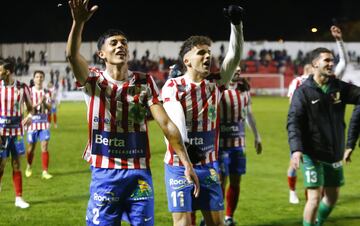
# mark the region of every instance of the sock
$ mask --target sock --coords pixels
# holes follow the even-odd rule
[[[234,217],[233,216],[233,215],[235,211],[239,197],[240,191],[240,187],[238,186],[234,186],[230,185],[227,191],[226,196],[226,216]]]
[[[303,221],[303,226],[316,226],[316,224],[309,223],[304,220]]]
[[[317,216],[317,224],[315,225],[319,226],[323,225],[324,221],[327,219],[331,212],[333,208],[334,207],[328,206],[322,201],[321,201],[318,209]]]
[[[20,196],[21,198],[22,194],[22,176],[21,171],[13,171],[13,180],[14,188],[16,196]]]
[[[34,152],[26,152],[27,163],[30,165],[32,165],[33,160],[34,156]]]
[[[4,171],[3,171],[1,172],[0,173],[0,184],[2,180],[2,178]]]
[[[42,153],[42,165],[43,171],[47,171],[48,170],[49,160],[49,152],[47,151],[43,152]]]
[[[296,187],[297,176],[288,176],[288,185],[290,190],[295,191]]]
[[[54,124],[57,124],[57,117],[56,113],[53,113]]]
[[[195,225],[194,226],[196,225],[196,212],[194,211],[192,212],[191,213],[191,225]]]
[[[48,114],[48,121],[51,125],[51,114]]]

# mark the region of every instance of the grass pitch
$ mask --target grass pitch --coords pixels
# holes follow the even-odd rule
[[[11,164],[8,160],[2,182],[2,190],[0,194],[0,225],[13,226],[23,225],[30,226],[54,226],[59,225],[70,226],[85,225],[85,214],[89,193],[90,172],[89,166],[81,157],[87,140],[86,107],[83,102],[63,102],[58,110],[58,129],[51,128],[51,140],[49,145],[50,157],[49,172],[55,176],[50,180],[41,180],[41,156],[39,144],[36,151],[33,166],[33,174],[31,178],[24,178],[24,172],[26,165],[25,158],[22,159],[23,179],[23,198],[31,204],[29,209],[19,209],[14,207],[14,194],[11,176]],[[263,147],[263,155],[256,155],[253,145],[253,136],[248,129],[247,134],[247,174],[243,177],[241,185],[241,196],[235,216],[235,220],[242,226],[271,226],[279,225],[290,226],[301,225],[302,214],[304,202],[302,179],[301,172],[298,173],[298,181],[297,190],[302,202],[298,205],[292,205],[288,203],[287,170],[289,158],[286,129],[286,121],[288,106],[288,99],[279,97],[253,97],[253,110],[262,139]],[[360,182],[359,178],[360,166],[360,160],[357,151],[353,154],[353,162],[345,167],[345,186],[341,189],[339,202],[326,224],[332,226],[351,226],[360,225]],[[156,123],[151,122],[149,126],[152,156],[151,161],[155,195],[155,225],[162,226],[172,225],[171,215],[168,211],[164,183],[164,167],[163,160],[165,149],[162,135]],[[348,107],[346,123],[348,122],[352,107]],[[197,213],[199,220],[201,213]]]

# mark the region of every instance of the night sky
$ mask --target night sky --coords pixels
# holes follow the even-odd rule
[[[181,41],[192,35],[208,35],[214,40],[228,40],[229,28],[227,19],[223,17],[222,8],[231,3],[236,3],[242,6],[246,10],[244,21],[244,32],[245,40],[266,40],[273,41],[279,39],[297,41],[320,41],[310,31],[310,27],[317,27],[320,33],[328,32],[334,17],[340,23],[359,20],[360,16],[359,10],[360,0],[339,1],[321,0],[248,0],[237,1],[223,0],[190,0],[148,1],[130,0],[126,1],[120,0],[90,0],[89,5],[99,5],[99,9],[86,25],[83,41],[94,41],[101,33],[110,28],[122,29],[128,36],[130,40],[139,41],[147,41],[168,40]],[[2,26],[0,38],[0,43],[31,42],[43,42],[66,41],[72,20],[66,0],[24,0],[22,1],[2,1],[1,6],[0,20]],[[62,6],[58,7],[59,2]]]

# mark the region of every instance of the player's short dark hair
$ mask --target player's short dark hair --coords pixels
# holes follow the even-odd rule
[[[5,67],[3,68],[10,71],[10,73],[13,73],[15,70],[15,62],[13,60],[9,59],[0,59],[0,66],[1,66]]]
[[[211,46],[212,41],[209,37],[205,36],[192,36],[185,40],[180,49],[179,56],[182,61],[184,56],[187,52],[188,52],[194,47],[198,45],[206,45]]]
[[[119,35],[124,36],[127,40],[127,37],[124,32],[120,31],[122,30],[114,29],[110,29],[105,32],[98,38],[97,45],[98,50],[101,50],[102,47],[105,42],[106,39],[113,36]]]
[[[43,74],[43,77],[45,77],[45,75],[44,71],[40,70],[35,70],[33,73],[33,79],[37,73],[39,73]]]
[[[315,49],[310,52],[309,61],[311,62],[308,62],[312,64],[313,61],[319,57],[321,53],[328,53],[333,54],[333,52],[332,51],[328,49],[323,47],[320,47]]]

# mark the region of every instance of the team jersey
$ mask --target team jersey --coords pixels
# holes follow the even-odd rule
[[[48,88],[51,100],[51,103],[53,107],[57,105],[58,103],[58,89],[54,86],[50,88]]]
[[[129,77],[124,81],[117,81],[111,78],[106,71],[101,71],[96,68],[90,68],[90,74],[83,88],[84,93],[87,106],[87,117],[89,130],[88,139],[88,143],[83,156],[92,166],[99,168],[122,169],[149,169],[150,154],[146,116],[146,109],[152,105],[160,102],[159,91],[152,77],[146,74],[128,71]]]
[[[290,84],[288,89],[288,93],[287,95],[291,101],[293,95],[295,91],[309,76],[310,75],[302,75],[300,76],[299,76],[293,79]]]
[[[205,153],[206,159],[198,164],[203,165],[217,160],[218,139],[216,128],[217,130],[217,108],[224,86],[220,86],[213,80],[204,80],[198,83],[194,83],[187,76],[183,76],[171,79],[170,79],[164,84],[162,91],[162,98],[164,102],[177,101],[181,103],[186,122],[186,127],[189,143],[196,145]],[[166,139],[167,151],[164,160],[166,164],[178,166],[182,165],[181,161]]]
[[[236,89],[226,89],[223,94],[219,105],[220,109],[220,128],[219,147],[222,149],[226,148],[241,147],[245,146],[245,136],[244,121],[246,116],[246,112],[249,104],[249,99],[250,97],[249,92],[242,92]]]
[[[24,103],[27,102],[31,103],[31,96],[29,87],[25,84],[19,81],[15,80],[12,85],[4,85],[3,81],[0,84],[0,136],[14,136],[23,135],[23,127],[21,122],[24,110]]]
[[[32,118],[32,124],[26,129],[29,131],[41,130],[45,130],[49,129],[49,124],[48,117],[49,111],[45,106],[44,104],[40,104],[43,99],[45,99],[45,103],[50,104],[51,102],[50,92],[46,89],[41,89],[39,90],[32,86],[31,91],[31,96],[33,104],[33,106],[37,105],[38,106],[34,107],[34,112]]]

